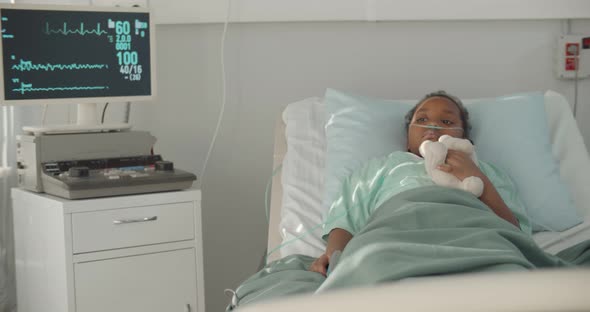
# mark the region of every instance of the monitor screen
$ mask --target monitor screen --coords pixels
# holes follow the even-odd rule
[[[77,9],[53,7],[19,8],[13,7],[1,7],[0,12],[2,35],[1,42],[2,78],[2,101],[7,103],[55,100],[70,100],[75,99],[76,103],[140,98],[151,97],[153,92],[152,77],[152,51],[150,15],[146,11],[107,11],[93,7],[86,7]]]

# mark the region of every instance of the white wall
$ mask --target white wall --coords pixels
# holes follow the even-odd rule
[[[432,90],[444,89],[464,98],[502,95],[514,92],[554,89],[573,100],[573,83],[555,80],[553,73],[554,44],[563,27],[561,21],[465,21],[461,22],[407,22],[259,23],[230,25],[227,46],[228,102],[220,133],[208,167],[203,192],[203,211],[206,295],[208,311],[221,311],[228,301],[223,294],[224,288],[233,288],[254,272],[265,248],[266,230],[263,195],[266,182],[271,172],[274,121],[284,104],[311,96],[322,95],[326,87],[338,88],[377,97],[396,98],[417,98]],[[222,27],[218,24],[199,25],[157,25],[158,69],[158,99],[156,105],[133,105],[132,121],[138,128],[150,130],[158,139],[156,152],[199,175],[214,128],[221,99],[219,48]],[[590,81],[581,81],[579,89],[579,122],[588,145],[590,141]],[[590,33],[590,20],[573,22],[573,31]],[[522,125],[526,128],[526,115]]]
[[[230,20],[237,22],[277,22],[350,21],[377,21],[488,20],[522,20],[545,19],[590,18],[590,3],[585,0],[449,0],[442,1],[438,0],[311,0],[251,0],[245,1],[227,0],[174,0],[174,5],[170,5],[170,0],[149,0],[149,5],[154,10],[155,22],[169,24],[222,22],[226,19],[228,3],[231,1]],[[93,2],[130,3],[141,3],[148,0],[92,0]]]

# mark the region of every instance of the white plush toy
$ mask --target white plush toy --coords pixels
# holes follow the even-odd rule
[[[471,193],[477,197],[482,195],[484,187],[483,182],[480,178],[472,176],[468,177],[461,181],[452,174],[437,169],[438,166],[445,163],[448,150],[455,150],[463,152],[470,155],[475,164],[478,164],[474,148],[470,141],[466,139],[456,138],[448,135],[444,135],[439,138],[438,142],[434,142],[427,140],[422,143],[419,148],[419,152],[425,158],[425,167],[428,174],[437,185],[461,189]]]

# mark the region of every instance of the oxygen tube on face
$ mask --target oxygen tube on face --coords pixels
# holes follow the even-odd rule
[[[412,123],[414,124],[410,124],[410,126],[422,127],[423,128],[437,130],[458,130],[463,131],[465,130],[461,127],[444,127],[433,125],[423,125]]]

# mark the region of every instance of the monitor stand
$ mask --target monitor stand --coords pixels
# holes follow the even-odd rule
[[[131,129],[131,125],[127,123],[109,124],[99,124],[98,121],[97,108],[96,103],[88,103],[84,104],[78,104],[77,109],[77,124],[54,125],[34,126],[27,126],[23,127],[23,132],[37,136],[41,135],[60,134],[88,133],[91,132],[104,132],[127,131]]]

